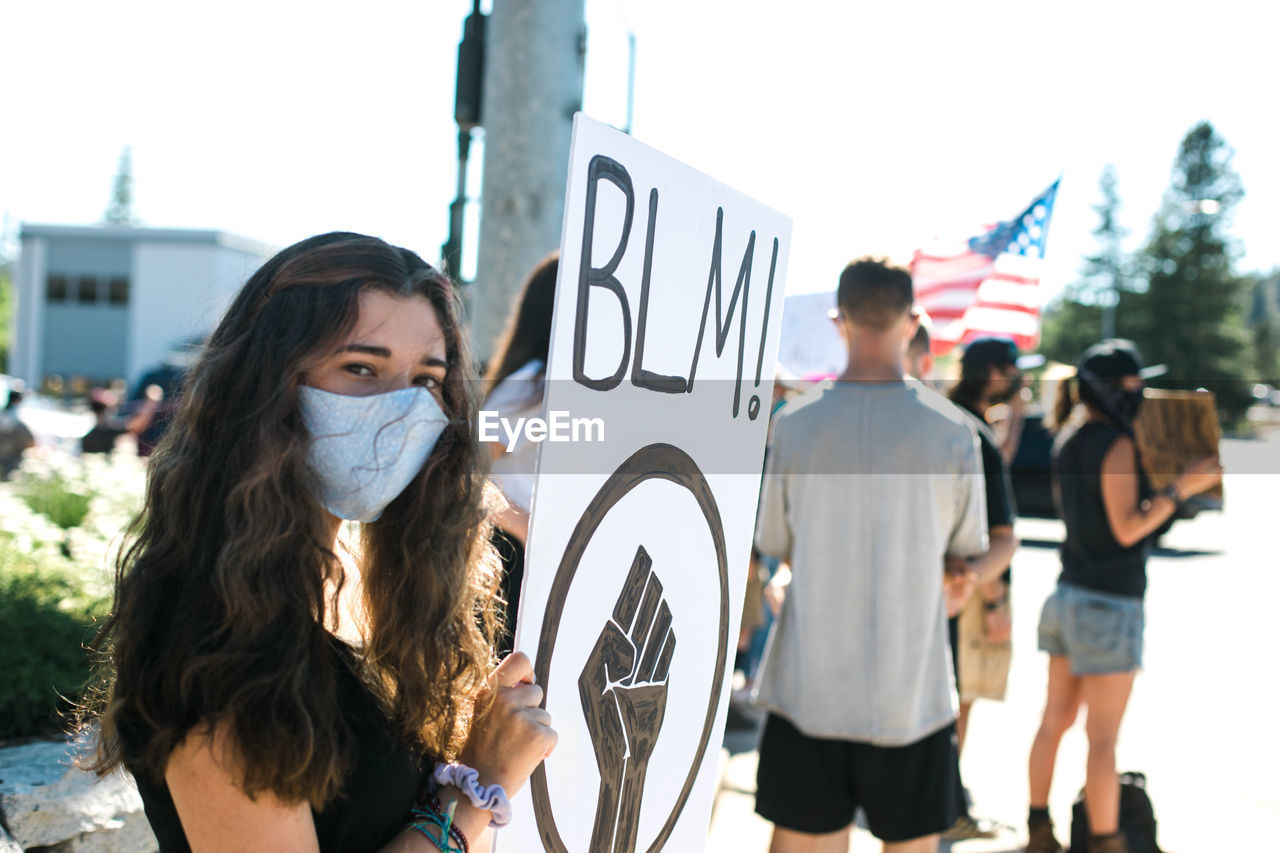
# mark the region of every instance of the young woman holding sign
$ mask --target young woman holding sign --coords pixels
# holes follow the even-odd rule
[[[484,456],[476,437],[472,369],[459,300],[448,280],[413,253],[360,234],[334,233],[311,238],[280,252],[252,276],[217,327],[189,380],[176,418],[151,463],[147,499],[120,562],[113,615],[102,633],[114,672],[101,715],[99,772],[123,764],[134,773],[161,850],[462,850],[509,814],[508,799],[556,743],[526,656],[514,654],[495,668],[491,648],[500,623],[492,604],[498,578],[486,521]],[[362,522],[353,543],[340,536],[343,519]]]
[[[1030,813],[1028,853],[1062,853],[1049,817],[1048,800],[1058,745],[1082,705],[1087,708],[1088,751],[1085,798],[1092,836],[1087,853],[1125,853],[1130,849],[1118,829],[1120,791],[1116,770],[1116,745],[1119,728],[1142,657],[1146,571],[1153,535],[1174,513],[1182,501],[1219,483],[1223,470],[1216,455],[1197,460],[1160,492],[1153,491],[1140,462],[1133,423],[1143,399],[1143,359],[1130,341],[1112,340],[1090,346],[1077,363],[1077,378],[1061,382],[1054,415],[1059,432],[1053,448],[1053,485],[1066,532],[1061,552],[1063,569],[1056,589],[1044,605],[1039,626],[1039,648],[1050,655],[1046,706],[1029,758]]]

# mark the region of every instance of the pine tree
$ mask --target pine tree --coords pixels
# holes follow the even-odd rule
[[[1128,290],[1128,277],[1122,243],[1127,231],[1119,225],[1117,215],[1120,204],[1117,188],[1118,179],[1115,167],[1108,163],[1099,179],[1103,197],[1102,203],[1093,207],[1100,221],[1092,233],[1099,243],[1098,252],[1086,258],[1084,277],[1102,310],[1103,324],[1100,332],[1103,339],[1116,337],[1115,314],[1121,291]]]
[[[1232,269],[1238,251],[1226,232],[1232,210],[1243,195],[1241,183],[1231,165],[1232,151],[1207,121],[1193,127],[1183,139],[1174,167],[1171,185],[1155,218],[1152,234],[1140,257],[1148,285],[1135,306],[1141,316],[1133,334],[1149,363],[1167,363],[1170,372],[1153,383],[1162,387],[1192,389],[1203,387],[1213,391],[1226,421],[1235,422],[1242,418],[1251,400],[1250,342],[1244,324],[1246,281]]]
[[[1051,360],[1072,363],[1085,348],[1101,339],[1116,336],[1118,321],[1121,331],[1131,335],[1137,314],[1119,309],[1122,301],[1127,305],[1133,295],[1132,278],[1122,244],[1127,231],[1119,225],[1118,212],[1120,206],[1117,172],[1109,163],[1103,170],[1099,183],[1103,201],[1093,207],[1100,220],[1092,232],[1098,243],[1097,252],[1086,257],[1080,280],[1068,285],[1061,297],[1045,313],[1041,350]]]
[[[104,225],[128,226],[137,223],[132,209],[133,199],[132,185],[133,181],[130,146],[125,146],[120,156],[113,184],[111,201],[103,217]]]
[[[1099,330],[1102,324],[1103,309],[1101,305],[1088,301],[1091,295],[1078,281],[1067,286],[1061,296],[1048,306],[1043,315],[1040,351],[1048,360],[1072,364],[1085,348],[1099,339]]]

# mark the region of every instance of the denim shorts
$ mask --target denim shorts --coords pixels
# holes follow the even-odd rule
[[[1043,607],[1038,632],[1038,647],[1052,656],[1068,656],[1073,676],[1133,672],[1141,667],[1145,618],[1143,598],[1100,592],[1060,582]]]

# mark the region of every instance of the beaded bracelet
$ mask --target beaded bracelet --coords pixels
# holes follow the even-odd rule
[[[437,787],[451,785],[461,790],[475,808],[491,813],[490,827],[496,828],[508,824],[512,817],[512,806],[502,786],[495,784],[483,788],[478,782],[478,770],[455,762],[437,764],[431,776],[432,784]]]
[[[457,825],[450,823],[448,831],[450,836],[463,853],[469,853],[469,845],[465,836]],[[438,799],[432,794],[428,792],[426,796],[433,810],[438,814],[442,815],[446,814],[446,810],[442,808]],[[451,801],[447,814],[452,821],[452,816],[456,806],[456,801]]]
[[[419,802],[429,808],[439,816],[447,813],[436,796],[428,790],[423,790]],[[450,823],[449,834],[464,853],[468,853],[469,845],[465,836],[461,831],[459,827]],[[448,814],[451,817],[456,806],[456,801],[450,803]]]
[[[418,802],[410,811],[411,822],[406,827],[419,833],[425,837],[443,853],[469,853],[469,846],[467,840],[458,827],[452,824],[457,801],[451,802],[448,810],[442,810],[438,799],[430,792],[423,792]],[[435,827],[438,833],[434,834],[427,827]]]

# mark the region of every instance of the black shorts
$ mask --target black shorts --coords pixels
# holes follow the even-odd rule
[[[884,842],[899,842],[943,832],[952,826],[957,816],[955,796],[957,764],[954,723],[907,746],[883,747],[859,742],[814,738],[805,735],[785,718],[770,713],[760,743],[757,782],[756,813],[783,829],[822,835],[849,827],[859,806],[864,810],[871,833]]]

